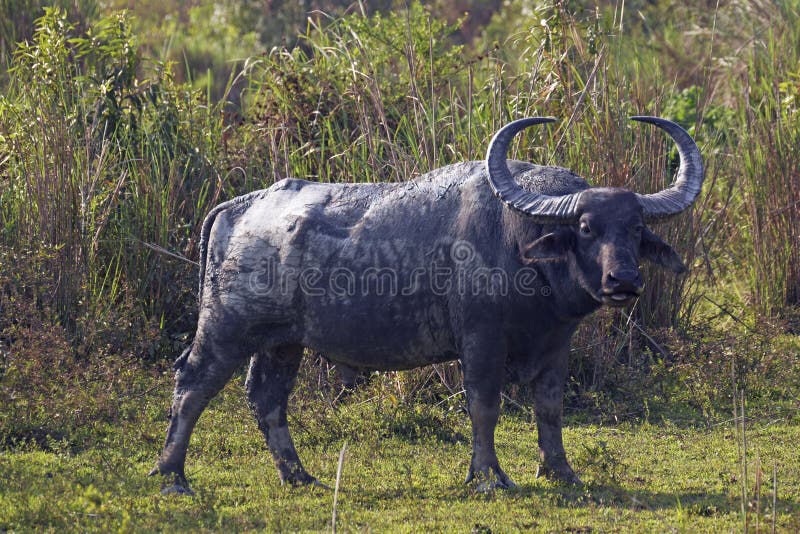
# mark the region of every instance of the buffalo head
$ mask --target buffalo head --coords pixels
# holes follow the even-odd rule
[[[646,259],[662,267],[680,273],[686,269],[675,251],[647,228],[646,223],[664,220],[681,212],[691,205],[701,190],[703,171],[699,150],[689,135],[677,124],[656,117],[633,117],[633,120],[652,123],[666,131],[678,145],[680,165],[676,179],[672,186],[658,193],[643,195],[620,188],[590,188],[561,196],[551,196],[525,190],[515,182],[507,165],[506,156],[509,144],[514,135],[526,127],[536,124],[552,122],[553,118],[528,118],[512,122],[496,133],[489,146],[486,162],[490,185],[495,194],[510,207],[528,216],[534,223],[546,225],[547,231],[524,250],[525,260],[534,262],[549,259],[566,259],[574,276],[585,291],[600,303],[615,306],[628,304],[641,294],[643,287],[639,266],[640,259]]]

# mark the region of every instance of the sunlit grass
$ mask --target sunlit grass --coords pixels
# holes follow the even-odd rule
[[[579,489],[536,479],[536,433],[528,415],[505,413],[497,430],[497,445],[501,463],[520,488],[482,496],[463,483],[470,455],[468,418],[463,413],[454,418],[440,412],[453,439],[406,435],[364,416],[373,410],[361,392],[333,408],[320,403],[317,413],[292,413],[300,453],[309,471],[332,486],[340,449],[347,442],[337,513],[337,527],[343,531],[462,531],[485,527],[495,531],[580,529],[638,531],[725,532],[741,529],[741,468],[733,422],[719,421],[710,427],[671,423],[669,418],[648,422],[637,420],[611,425],[568,422],[564,432],[567,451],[586,485]],[[333,492],[319,489],[282,487],[253,419],[247,410],[241,381],[233,381],[212,404],[199,423],[191,445],[187,472],[197,497],[161,496],[158,479],[146,477],[160,448],[169,390],[161,387],[137,402],[141,412],[124,420],[99,424],[100,433],[82,431],[44,448],[23,444],[0,451],[0,528],[11,530],[151,531],[246,530],[329,531]],[[796,530],[800,505],[800,476],[794,444],[800,440],[800,421],[796,416],[748,423],[748,521],[768,530],[772,520],[772,466],[778,472],[777,531]],[[345,417],[352,433],[346,436],[311,435],[302,427],[330,424]],[[398,411],[407,418],[417,410],[413,402]],[[755,493],[756,476],[760,479],[759,493]]]

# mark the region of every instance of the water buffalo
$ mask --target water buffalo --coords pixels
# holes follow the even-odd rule
[[[493,439],[504,382],[533,382],[541,473],[550,478],[578,484],[562,444],[562,404],[570,340],[581,319],[602,305],[621,306],[632,302],[643,290],[639,264],[642,258],[680,274],[685,268],[677,253],[648,229],[644,223],[669,218],[690,206],[701,190],[703,171],[700,154],[692,138],[675,123],[655,117],[632,117],[665,130],[677,144],[681,163],[674,184],[661,192],[644,195],[617,188],[594,188],[567,169],[506,160],[510,140],[525,127],[555,120],[550,118],[527,118],[510,123],[497,132],[489,146],[486,161],[450,165],[403,183],[326,184],[290,178],[212,209],[202,226],[199,321],[193,342],[176,363],[176,383],[165,446],[153,473],[167,476],[163,492],[191,493],[183,471],[189,438],[201,412],[247,358],[251,360],[246,385],[248,399],[283,482],[299,484],[319,483],[305,470],[298,456],[287,423],[287,403],[305,347],[321,352],[334,361],[353,368],[396,370],[460,359],[472,428],[472,457],[466,481],[477,479],[480,490],[515,485],[499,466]]]

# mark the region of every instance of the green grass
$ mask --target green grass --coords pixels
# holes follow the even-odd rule
[[[499,459],[521,489],[484,496],[465,486],[470,429],[457,397],[440,402],[461,384],[455,365],[437,378],[429,369],[380,377],[337,405],[322,376],[306,375],[292,401],[295,438],[308,470],[332,486],[341,447],[347,442],[337,524],[342,531],[770,531],[800,532],[800,411],[800,275],[797,240],[800,91],[798,63],[800,0],[775,0],[754,11],[745,0],[718,3],[714,9],[671,2],[610,3],[598,10],[584,2],[544,2],[526,15],[522,0],[507,1],[479,39],[457,46],[450,37],[459,27],[418,5],[366,19],[357,14],[309,23],[300,48],[277,48],[236,67],[207,69],[200,60],[228,61],[235,43],[253,44],[229,21],[175,36],[186,64],[207,87],[181,82],[178,69],[140,42],[159,42],[171,23],[147,2],[137,6],[159,20],[157,27],[83,1],[82,17],[49,10],[32,40],[0,59],[0,365],[0,531],[324,531],[330,529],[333,492],[280,486],[237,379],[201,419],[190,449],[188,474],[198,497],[160,496],[158,480],[146,477],[163,442],[172,378],[157,365],[181,352],[194,330],[196,273],[190,265],[156,254],[148,244],[196,259],[200,224],[211,205],[289,175],[330,182],[403,180],[446,163],[482,157],[487,140],[501,124],[524,115],[557,115],[561,124],[523,136],[514,157],[570,167],[597,185],[624,185],[651,192],[667,184],[674,166],[671,145],[661,133],[628,124],[627,115],[662,114],[688,127],[703,152],[707,170],[705,193],[691,214],[658,229],[692,268],[682,280],[647,272],[648,291],[629,315],[606,311],[585,322],[575,339],[565,439],[568,453],[587,486],[574,489],[535,479],[537,446],[529,411],[506,409],[498,431]],[[727,413],[732,390],[747,391],[746,440]],[[25,7],[16,2],[13,28],[0,26],[0,49],[22,34]],[[777,510],[772,509],[773,467],[779,476]],[[508,393],[519,402],[531,393],[522,388]]]
[[[564,432],[567,451],[586,485],[577,489],[534,478],[537,465],[536,432],[528,414],[504,412],[496,435],[501,463],[520,488],[482,496],[463,483],[470,454],[468,417],[456,410],[414,403],[391,406],[384,400],[370,400],[370,385],[334,407],[320,394],[313,411],[296,406],[292,416],[298,449],[309,471],[331,486],[335,481],[339,450],[347,442],[337,513],[337,528],[342,531],[410,532],[433,531],[546,531],[727,532],[743,529],[741,449],[743,443],[730,421],[708,426],[673,422],[668,415],[610,425],[569,420]],[[254,422],[246,406],[241,379],[234,380],[203,414],[193,437],[187,469],[196,497],[161,496],[158,479],[147,477],[162,443],[171,377],[165,372],[145,394],[118,393],[121,419],[94,422],[50,443],[5,445],[0,454],[0,531],[330,531],[333,492],[323,489],[282,487]],[[778,472],[777,531],[791,532],[800,529],[800,465],[796,445],[800,440],[800,416],[750,420],[746,430],[748,457],[748,523],[767,532],[772,524],[772,465]],[[142,381],[152,381],[152,374],[141,374]]]

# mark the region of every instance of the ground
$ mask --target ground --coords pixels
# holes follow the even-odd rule
[[[608,425],[576,412],[568,415],[564,433],[567,452],[586,485],[577,489],[537,479],[536,432],[529,412],[507,405],[496,434],[501,465],[520,487],[483,496],[462,483],[470,460],[468,420],[455,403],[399,402],[357,393],[333,406],[329,400],[295,402],[292,417],[298,448],[309,471],[333,487],[341,448],[346,445],[337,509],[337,531],[412,532],[511,532],[727,532],[744,530],[745,520],[751,532],[771,530],[774,521],[777,532],[800,532],[800,413],[789,408],[773,411],[773,416],[748,419],[744,441],[733,420],[703,421],[647,413],[628,421]],[[158,478],[147,478],[162,443],[171,378],[166,371],[156,379],[154,387],[120,401],[119,420],[97,422],[58,440],[7,441],[0,451],[0,531],[330,531],[334,493],[326,489],[282,487],[245,400],[241,377],[237,377],[203,415],[191,443],[186,472],[197,496],[160,495]],[[742,510],[743,469],[740,457],[747,447],[746,520]],[[773,468],[777,474],[777,508],[773,510]]]

